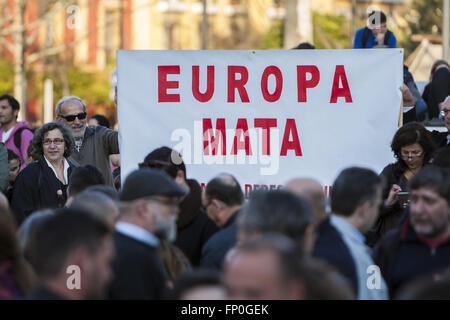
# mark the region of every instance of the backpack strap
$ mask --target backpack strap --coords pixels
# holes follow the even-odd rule
[[[362,48],[366,48],[367,43],[369,36],[371,32],[371,30],[367,27],[365,27],[363,32],[362,39]]]
[[[21,148],[21,135],[24,130],[28,130],[33,133],[34,132],[30,129],[26,127],[20,127],[14,134],[14,138],[13,136],[14,142],[14,144],[19,151]]]
[[[384,41],[384,45],[389,46],[388,44],[390,37],[392,33],[390,30],[386,30],[388,31],[385,34]]]

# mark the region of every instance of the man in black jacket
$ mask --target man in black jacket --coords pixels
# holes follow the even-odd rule
[[[108,284],[112,277],[110,264],[114,254],[111,229],[106,224],[89,213],[77,209],[65,208],[56,210],[54,214],[43,222],[33,235],[33,250],[29,252],[28,258],[38,278],[37,288],[31,294],[30,298],[34,300],[54,300],[67,299],[71,300],[102,299],[106,297]]]
[[[178,206],[180,197],[185,195],[185,191],[180,187],[166,174],[158,170],[147,168],[142,168],[131,173],[125,181],[120,198],[122,202],[121,207],[121,215],[116,225],[116,232],[114,236],[114,240],[116,251],[116,258],[113,264],[114,279],[110,288],[110,299],[158,299],[166,286],[167,276],[157,255],[156,251],[159,241],[155,234],[160,234],[172,241],[176,234],[176,217],[178,213]]]
[[[211,180],[206,186],[203,198],[202,200],[208,215],[216,224],[221,230],[214,234],[204,245],[202,251],[202,256],[200,262],[200,266],[204,268],[220,270],[226,255],[231,248],[235,246],[237,237],[237,224],[236,219],[243,204],[244,200],[244,196],[239,183],[232,175],[226,174],[222,174]]]
[[[428,275],[437,280],[450,265],[450,172],[446,169],[429,166],[420,171],[410,182],[410,215],[402,227],[387,233],[377,246],[374,253],[374,262],[378,264],[391,292],[391,296],[395,297],[395,295],[402,286],[417,277]]]
[[[177,237],[174,243],[186,256],[194,267],[198,266],[200,262],[201,254],[204,245],[212,235],[219,230],[215,224],[207,215],[205,211],[202,207],[202,190],[200,185],[195,179],[187,179],[186,174],[186,168],[180,154],[170,148],[164,146],[153,150],[145,157],[144,162],[139,164],[140,167],[148,167],[160,170],[165,172],[180,186],[188,192],[181,202],[177,222]]]

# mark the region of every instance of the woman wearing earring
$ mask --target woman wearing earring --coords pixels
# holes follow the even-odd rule
[[[44,125],[37,130],[31,142],[36,153],[40,155],[40,159],[29,164],[18,176],[15,183],[12,198],[11,206],[16,217],[17,224],[20,225],[27,216],[38,209],[62,207],[67,199],[66,191],[73,166],[67,160],[73,148],[73,139],[71,131],[63,124],[59,122],[52,122]]]

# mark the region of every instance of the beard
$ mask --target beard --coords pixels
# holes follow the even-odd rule
[[[168,220],[163,219],[159,213],[157,213],[155,225],[154,230],[154,234],[158,237],[162,239],[169,240],[167,241],[172,242],[176,240],[177,232],[177,226],[176,222],[177,218],[176,216],[173,216]]]
[[[83,127],[81,131],[75,132],[71,126],[73,136],[74,138],[75,139],[80,140],[78,139],[83,139],[84,137],[85,132],[86,128],[87,127],[83,125]]]

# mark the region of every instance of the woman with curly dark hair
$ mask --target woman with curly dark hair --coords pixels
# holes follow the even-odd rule
[[[386,182],[383,192],[384,205],[383,205],[377,225],[377,239],[390,230],[397,227],[399,219],[402,215],[404,206],[399,200],[398,192],[408,192],[408,181],[424,166],[428,164],[435,150],[435,145],[428,130],[422,124],[415,122],[411,122],[398,129],[392,140],[391,147],[397,160],[396,162],[386,166],[381,173]]]
[[[19,226],[25,218],[33,212],[39,209],[62,207],[67,199],[66,191],[73,166],[67,160],[73,148],[73,137],[71,131],[63,123],[57,122],[52,122],[44,125],[37,130],[31,143],[34,154],[39,155],[40,159],[31,163],[19,173],[14,186],[11,204],[13,210],[15,214]]]

